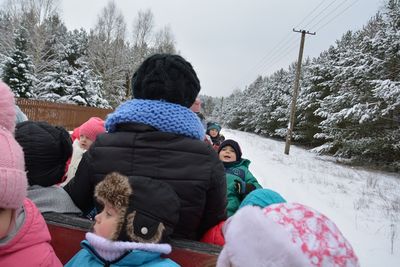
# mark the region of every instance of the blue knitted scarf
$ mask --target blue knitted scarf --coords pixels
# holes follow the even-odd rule
[[[112,113],[108,115],[105,124],[106,130],[109,132],[115,132],[117,124],[135,122],[149,125],[162,132],[173,133],[189,137],[195,139],[204,140],[205,132],[203,127],[197,115],[189,109],[181,105],[163,101],[153,100],[133,99],[122,104]]]

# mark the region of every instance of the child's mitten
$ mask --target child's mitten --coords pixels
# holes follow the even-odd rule
[[[246,183],[243,181],[239,180],[235,180],[235,186],[236,190],[240,196],[242,198],[243,198],[252,191],[256,189],[256,188],[253,184],[247,183]]]

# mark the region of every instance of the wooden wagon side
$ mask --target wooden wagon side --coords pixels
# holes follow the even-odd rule
[[[92,222],[86,219],[67,214],[51,213],[46,213],[44,214],[52,239],[51,243],[57,255],[63,264],[64,264],[80,250],[80,243],[85,237],[85,233],[91,229]],[[182,266],[187,267],[214,266],[219,253],[221,249],[221,247],[194,241],[178,239],[174,239],[171,243],[172,247],[172,252],[168,255],[166,257],[170,258]]]

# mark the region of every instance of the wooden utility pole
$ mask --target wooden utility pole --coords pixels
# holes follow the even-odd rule
[[[296,105],[299,87],[301,68],[303,53],[305,37],[306,33],[307,34],[315,35],[317,33],[311,33],[307,31],[303,30],[296,31],[298,30],[293,29],[294,32],[298,32],[302,34],[301,37],[300,47],[296,71],[296,75],[291,106],[290,116],[288,128],[286,137],[286,141],[284,153],[288,155],[289,153],[292,136],[293,129],[295,120]]]

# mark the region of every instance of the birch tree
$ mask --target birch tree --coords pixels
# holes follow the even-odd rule
[[[111,1],[102,10],[98,17],[96,25],[89,38],[89,56],[90,64],[96,74],[100,76],[103,83],[103,97],[114,107],[118,106],[125,98],[126,88],[126,68],[128,52],[125,44],[126,24],[123,16],[120,10],[117,9],[115,2]]]

